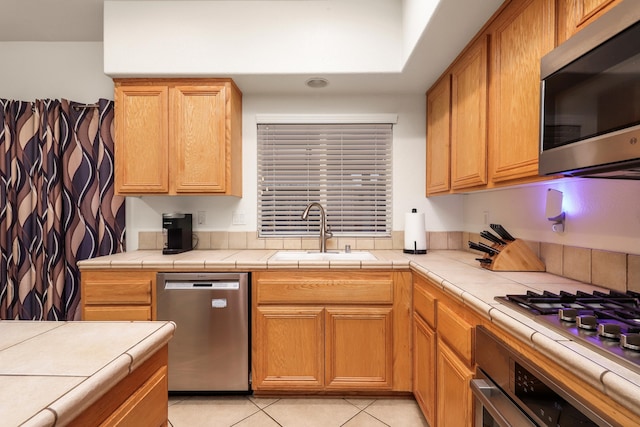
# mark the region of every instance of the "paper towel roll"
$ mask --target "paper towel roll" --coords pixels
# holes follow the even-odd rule
[[[425,222],[425,217],[424,213],[418,213],[416,209],[413,209],[412,212],[405,214],[404,245],[403,253],[420,254],[427,254]]]

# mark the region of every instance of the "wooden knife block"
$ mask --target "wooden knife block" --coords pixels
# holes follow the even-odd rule
[[[491,256],[485,253],[484,258],[488,258],[493,261],[489,264],[480,263],[482,267],[493,271],[546,271],[545,265],[526,244],[521,240],[517,239],[509,242],[504,246],[496,244],[492,245],[495,249],[501,251],[497,254]]]

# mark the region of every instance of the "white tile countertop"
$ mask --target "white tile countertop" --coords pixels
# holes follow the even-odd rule
[[[0,418],[2,426],[52,426],[63,425],[77,416],[166,344],[173,335],[176,326],[171,322],[63,322],[17,321],[5,320],[0,322]]]
[[[445,291],[500,327],[508,331],[523,343],[554,359],[564,366],[569,366],[579,372],[584,379],[596,388],[640,416],[640,374],[625,367],[561,335],[506,305],[496,301],[493,297],[509,294],[524,294],[528,289],[539,293],[546,290],[554,292],[583,290],[589,292],[606,289],[543,272],[494,272],[481,268],[475,259],[478,255],[470,252],[441,250],[430,251],[425,255],[409,255],[397,250],[371,250],[377,259],[372,261],[274,261],[269,259],[278,251],[272,250],[196,250],[174,255],[162,255],[160,250],[152,251],[137,251],[97,258],[80,262],[80,270],[107,269],[147,269],[159,271],[231,271],[235,270],[252,271],[276,269],[410,269],[428,277],[440,286]]]

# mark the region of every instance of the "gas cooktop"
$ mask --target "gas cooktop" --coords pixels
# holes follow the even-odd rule
[[[588,293],[580,291],[572,293],[562,291],[558,294],[545,291],[541,294],[529,291],[524,295],[509,295],[495,299],[517,309],[563,335],[622,363],[640,374],[640,293],[629,291],[625,293],[613,291]]]

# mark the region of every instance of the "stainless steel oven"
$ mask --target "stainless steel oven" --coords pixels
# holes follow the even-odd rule
[[[614,426],[601,414],[597,414],[575,396],[560,387],[552,377],[535,366],[528,360],[522,357],[482,326],[476,328],[476,355],[477,367],[476,378],[470,383],[475,400],[475,427],[506,427],[537,426],[559,427],[590,426]]]

